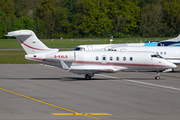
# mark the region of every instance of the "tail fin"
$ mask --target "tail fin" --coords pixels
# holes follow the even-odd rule
[[[167,40],[163,40],[166,41],[171,41],[180,42],[180,34],[175,38],[174,38]]]
[[[46,53],[52,52],[56,52],[59,50],[57,49],[53,49],[49,48],[38,39],[33,31],[29,30],[16,30],[18,31],[7,32],[9,33],[5,36],[13,36],[17,38],[23,48],[26,52],[28,54]]]

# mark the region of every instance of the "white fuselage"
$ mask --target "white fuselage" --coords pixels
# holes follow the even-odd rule
[[[42,55],[43,54],[30,55],[26,55],[25,58],[33,61],[51,65],[63,68],[62,63],[61,65],[60,61],[64,61],[67,65],[70,71],[80,74],[86,72],[94,73],[101,72],[114,72],[124,70],[164,70],[169,68],[176,67],[175,65],[162,58],[154,57],[151,56],[156,54],[149,52],[121,52],[115,51],[117,52],[111,51],[64,51],[62,52],[56,52],[48,54]]]

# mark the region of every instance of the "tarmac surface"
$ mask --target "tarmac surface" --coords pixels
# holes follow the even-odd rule
[[[96,74],[91,80],[84,80],[84,76],[74,74],[58,68],[36,64],[0,64],[0,120],[101,120],[99,119],[108,120],[180,120],[180,68],[174,70],[176,72],[165,73],[161,73],[161,78],[159,81],[154,79],[155,72],[125,72]]]

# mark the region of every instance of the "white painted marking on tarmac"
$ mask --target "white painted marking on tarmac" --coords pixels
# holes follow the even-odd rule
[[[137,83],[146,85],[158,87],[163,88],[169,89],[176,90],[180,91],[180,89],[178,88],[171,87],[167,86],[160,85],[149,83],[143,82],[132,80],[124,80],[127,81]]]
[[[96,74],[96,75],[105,77],[110,78],[118,79],[119,78],[115,77],[104,75],[100,74]]]
[[[124,81],[129,81],[130,82],[142,84],[151,86],[158,87],[166,89],[176,90],[180,91],[180,89],[178,88],[172,87],[161,85],[155,84],[144,82],[133,80],[124,79]],[[105,77],[118,79],[118,77],[114,77],[105,75],[100,74],[102,75],[98,74],[97,75]]]

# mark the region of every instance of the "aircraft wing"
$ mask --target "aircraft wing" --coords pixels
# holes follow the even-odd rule
[[[108,73],[111,72],[117,72],[122,70],[126,70],[128,68],[121,66],[123,67],[119,66],[118,67],[106,66],[88,66],[90,67],[84,66],[78,66],[78,69],[76,68],[69,69],[69,72],[72,72],[78,74],[86,74],[95,73],[108,72]]]
[[[91,65],[87,66],[81,65],[68,67],[64,61],[62,60],[60,60],[63,70],[64,69],[69,70],[67,71],[72,72],[78,74],[85,74],[94,73],[109,72],[117,72],[122,70],[126,70],[129,68],[122,66],[111,66],[103,65],[105,66],[99,65],[100,66],[94,65],[95,66]]]

